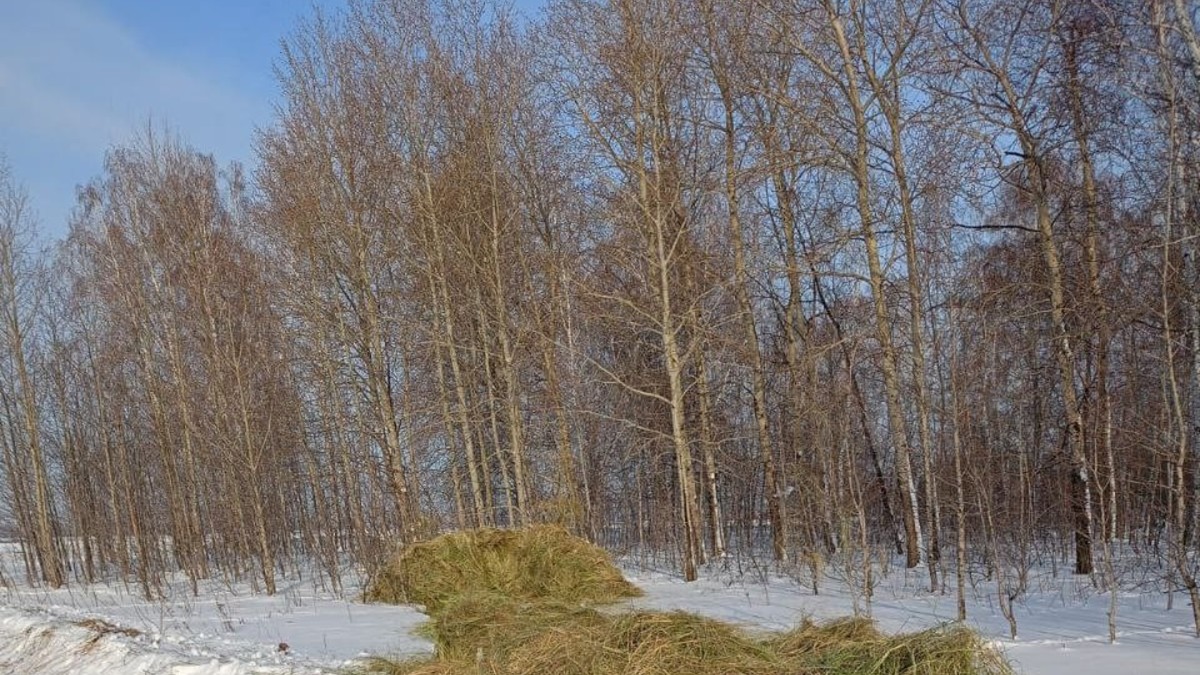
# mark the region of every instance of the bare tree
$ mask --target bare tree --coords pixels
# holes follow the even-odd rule
[[[27,196],[10,175],[7,165],[0,161],[0,319],[2,326],[3,353],[14,376],[3,389],[5,420],[8,431],[6,471],[15,502],[29,510],[22,517],[26,519],[41,579],[54,588],[61,587],[66,581],[64,565],[60,557],[54,500],[42,434],[41,407],[29,360],[34,317],[39,310],[37,271],[31,267],[30,255],[33,233],[33,223]]]

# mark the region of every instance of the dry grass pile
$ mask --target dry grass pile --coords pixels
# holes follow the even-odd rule
[[[588,610],[510,604],[491,598],[475,600],[455,608],[464,614],[436,620],[438,651],[436,659],[401,662],[378,661],[368,672],[390,675],[743,675],[1008,675],[1012,671],[1003,658],[967,629],[948,627],[910,634],[884,635],[865,619],[842,620],[821,626],[807,622],[795,631],[759,640],[725,623],[681,612],[637,612],[611,616]],[[512,614],[523,607],[528,614]]]
[[[567,630],[581,634],[601,629],[607,619],[591,608],[552,601],[528,601],[512,599],[499,594],[483,592],[461,596],[436,615],[428,628],[440,658],[449,660],[470,661],[482,659],[495,663],[507,662],[512,652],[526,645]]]
[[[450,533],[409,547],[375,576],[364,595],[367,601],[422,604],[432,616],[457,597],[481,593],[492,593],[519,600],[542,600],[579,604],[598,604],[641,595],[640,591],[623,577],[604,550],[572,535],[559,526],[535,526],[516,530],[483,529]]]
[[[768,645],[781,656],[797,666],[798,672],[831,673],[842,675],[1004,675],[1012,672],[1002,654],[989,646],[973,630],[960,626],[945,626],[919,632],[889,635],[880,632],[869,618],[855,617],[819,624],[806,620],[798,628],[770,639]]]
[[[792,631],[760,639],[726,623],[682,612],[601,613],[587,606],[639,594],[620,575],[602,551],[552,526],[507,532],[489,530],[451,534],[410,548],[372,585],[368,597],[424,603],[432,618],[426,629],[438,648],[436,658],[395,662],[379,659],[365,665],[363,672],[397,675],[1008,675],[1012,671],[1002,657],[966,628],[947,627],[911,634],[885,635],[869,619],[853,618],[818,624],[806,620]]]
[[[496,664],[493,672],[514,675],[666,675],[670,674],[723,675],[734,673],[749,675],[771,675],[796,672],[765,645],[748,637],[728,624],[682,612],[639,612],[605,617],[602,624],[583,627],[570,625],[558,627],[510,651],[507,661]]]

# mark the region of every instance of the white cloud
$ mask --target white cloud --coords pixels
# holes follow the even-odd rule
[[[104,145],[127,136],[150,115],[167,120],[187,135],[203,136],[194,140],[224,143],[228,130],[224,123],[263,111],[266,102],[254,101],[224,86],[211,75],[190,71],[144,49],[130,32],[102,13],[75,0],[28,0],[11,3],[15,19],[4,20],[0,10],[0,68],[8,73],[0,99],[5,123],[53,136],[67,135],[79,142]]]
[[[49,172],[48,161],[77,169],[81,165],[97,166],[104,149],[127,140],[149,121],[168,125],[199,149],[214,153],[221,161],[249,159],[253,125],[269,122],[270,108],[267,92],[244,92],[222,81],[218,71],[206,72],[174,62],[146,48],[131,31],[84,0],[0,0],[0,149],[7,149],[18,173],[24,164],[36,164],[27,180],[34,193],[48,192],[47,186],[33,185]],[[62,186],[54,188],[65,204],[39,204],[44,216],[60,217],[70,208],[73,185],[90,177],[69,174],[61,178]],[[269,64],[246,64],[253,68],[266,68]]]

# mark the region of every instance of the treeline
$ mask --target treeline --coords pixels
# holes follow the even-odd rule
[[[30,214],[14,177],[5,175],[0,212],[0,433],[4,486],[0,519],[20,543],[29,580],[53,585],[121,576],[156,596],[167,573],[254,579],[270,594],[277,576],[313,559],[337,585],[341,559],[373,564],[397,544],[446,528],[556,522],[610,547],[669,552],[689,580],[707,559],[755,553],[781,560],[845,561],[869,588],[870,558],[896,551],[941,589],[957,569],[1020,570],[1069,558],[1074,572],[1117,582],[1115,541],[1196,595],[1200,481],[1200,9],[1190,0],[859,0],[556,0],[534,21],[485,1],[355,0],[344,12],[312,18],[287,41],[277,69],[283,94],[276,121],[258,137],[258,169],[251,177],[153,129],[107,155],[102,175],[81,188],[67,238],[45,254],[34,250]]]

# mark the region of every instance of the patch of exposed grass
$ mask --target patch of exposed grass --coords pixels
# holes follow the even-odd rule
[[[140,630],[118,626],[102,619],[94,618],[87,618],[73,623],[88,630],[92,633],[88,639],[80,648],[80,653],[86,654],[92,652],[105,636],[118,634],[131,638],[136,638],[143,634]]]
[[[100,636],[104,635],[117,634],[132,638],[142,635],[142,632],[136,629],[118,626],[102,619],[94,618],[89,618],[74,622],[79,626],[85,628],[95,633]]]
[[[805,672],[834,673],[844,675],[1004,675],[1012,670],[1001,654],[986,644],[973,630],[960,626],[949,625],[918,632],[890,635],[881,633],[870,620],[860,617],[835,620],[824,624],[816,624],[806,620],[797,628],[772,638],[768,642],[773,649]]]
[[[543,525],[514,530],[485,529],[450,533],[409,547],[377,573],[365,593],[365,600],[389,603],[412,603],[424,605],[431,615],[437,614],[443,606],[458,597],[480,592],[493,593],[520,600],[544,600],[576,604],[597,604],[640,595],[640,591],[622,577],[604,550],[572,535],[560,527]]]

